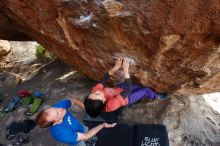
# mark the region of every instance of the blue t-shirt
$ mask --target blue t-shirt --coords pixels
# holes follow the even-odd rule
[[[77,132],[84,133],[85,131],[83,125],[69,112],[68,108],[72,107],[71,106],[71,101],[69,100],[60,100],[54,105],[53,106],[53,107],[58,108],[64,108],[66,109],[66,113],[63,119],[63,122],[61,123],[50,127],[50,131],[53,138],[59,142],[64,143],[71,145],[77,144],[78,143],[77,140],[78,136]]]

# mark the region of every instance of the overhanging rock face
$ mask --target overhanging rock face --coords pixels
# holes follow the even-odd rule
[[[119,1],[113,0],[26,0],[22,1],[18,0],[0,0],[0,39],[23,40],[36,40],[55,54],[65,62],[91,78],[99,80],[108,70],[114,63],[115,58],[119,56],[125,56],[130,58],[131,65],[130,70],[133,81],[137,82],[150,87],[160,92],[169,92],[178,91],[182,93],[203,93],[219,91],[220,89],[220,19],[220,0],[214,0],[205,1],[197,0],[192,1],[184,0],[121,0]],[[123,76],[119,71],[119,76]]]

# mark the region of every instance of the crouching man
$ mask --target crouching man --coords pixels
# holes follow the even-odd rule
[[[88,129],[88,128],[81,123],[70,113],[68,109],[72,106],[74,105],[78,105],[79,107],[84,108],[84,107],[83,103],[79,100],[72,98],[71,99],[65,100],[61,100],[59,101],[50,108],[40,112],[37,116],[37,117],[36,121],[40,128],[45,128],[49,127],[50,128],[50,132],[53,138],[57,141],[61,143],[64,143],[73,146],[86,146],[84,141],[87,140],[99,132],[101,129],[115,127],[116,123],[111,124],[105,123],[99,125],[89,130]]]

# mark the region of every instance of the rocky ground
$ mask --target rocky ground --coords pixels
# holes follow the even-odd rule
[[[166,125],[168,132],[170,144],[172,146],[220,146],[220,113],[214,110],[207,104],[202,96],[188,95],[178,95],[174,93],[170,98],[164,101],[142,101],[130,107],[126,107],[123,112],[121,122],[140,123],[152,124],[153,123]],[[4,76],[8,77],[0,81],[1,85],[1,89],[6,95],[4,99],[0,104],[1,109],[18,90],[40,90],[48,96],[44,98],[44,102],[41,107],[42,109],[54,103],[59,99],[65,98],[69,96],[80,98],[82,100],[87,96],[91,88],[96,82],[80,74],[59,60],[55,60],[47,64],[26,64],[27,67],[14,74],[8,72],[13,71],[13,67],[7,72],[0,73],[0,77]],[[5,139],[6,127],[13,121],[20,121],[29,118],[34,119],[36,116],[28,117],[23,114],[27,109],[27,107],[19,107],[19,108],[3,117],[0,118],[0,142],[5,146],[9,146],[11,142]],[[23,146],[60,146],[63,144],[56,143],[51,137],[47,129],[41,129],[38,126],[29,133],[31,141]],[[83,111],[72,109],[74,115],[80,120],[82,120]],[[17,83],[15,75],[19,75],[22,80],[22,82]]]
[[[1,103],[1,108],[14,94],[15,96],[16,91],[25,89],[26,90],[39,90],[49,96],[44,99],[44,103],[41,107],[43,108],[50,105],[54,103],[59,99],[66,98],[69,96],[78,97],[82,99],[88,94],[90,88],[94,83],[94,81],[80,75],[73,71],[67,66],[63,63],[57,60],[57,61],[50,63],[46,66],[42,66],[34,75],[31,79],[24,82],[16,87],[12,88],[4,88],[4,92],[8,94],[3,103]],[[0,125],[5,125],[0,128],[1,129],[0,142],[7,146],[10,142],[6,140],[5,136],[5,128],[13,121],[18,121],[23,120],[29,118],[34,119],[36,116],[28,117],[24,114],[28,107],[20,107],[13,112],[8,114],[0,119]],[[31,138],[31,142],[26,145],[32,146],[36,146],[45,145],[49,146],[60,145],[54,141],[50,136],[47,129],[42,129],[38,128],[33,129],[30,134]],[[82,113],[75,113],[77,117],[81,117]]]

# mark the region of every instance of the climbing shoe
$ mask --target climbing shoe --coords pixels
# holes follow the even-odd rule
[[[158,99],[163,100],[167,99],[169,97],[167,93],[159,93],[158,95]]]
[[[27,115],[31,115],[36,113],[39,109],[43,101],[43,99],[41,98],[34,98],[34,99],[33,103],[31,107],[25,114]]]
[[[21,105],[23,105],[23,106],[32,104],[34,100],[34,97],[32,96],[28,96],[30,97],[26,97],[21,100]]]
[[[5,112],[11,112],[12,111],[19,106],[21,102],[21,98],[18,96],[14,96],[12,100],[11,99],[7,106],[2,110]]]
[[[27,97],[31,95],[32,93],[30,91],[26,90],[21,90],[16,93],[22,97]]]
[[[40,91],[35,91],[34,94],[35,97],[42,97],[44,94]]]

